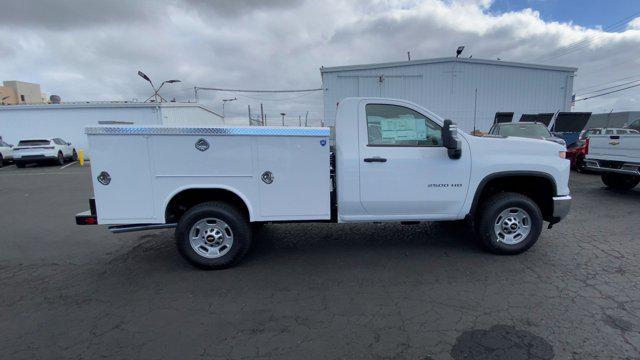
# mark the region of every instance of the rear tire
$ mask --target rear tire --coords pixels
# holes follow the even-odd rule
[[[252,233],[248,220],[238,209],[224,202],[213,201],[200,204],[193,207],[184,214],[179,221],[175,233],[178,250],[185,259],[195,266],[204,269],[222,269],[235,265],[245,256],[251,245]]]
[[[74,148],[72,155],[72,161],[78,161],[78,156],[76,151]]]
[[[15,164],[17,168],[25,168],[26,164],[24,162],[18,161],[14,161]]]
[[[581,155],[578,155],[576,159],[575,164],[576,171],[580,173],[584,173],[586,172],[586,168],[584,155],[580,154]]]
[[[623,190],[625,191],[633,189],[640,181],[640,176],[627,175],[623,174],[611,173],[605,173],[601,175],[602,182],[609,188],[616,190]]]
[[[494,195],[485,200],[478,213],[477,234],[481,241],[484,248],[493,253],[509,255],[519,254],[527,250],[536,243],[542,230],[543,220],[541,212],[536,203],[528,197],[518,193],[505,192]]]
[[[58,152],[56,163],[58,165],[64,165],[64,157],[62,153],[63,152]]]
[[[2,168],[4,164],[4,160],[2,154],[0,154],[0,168]]]

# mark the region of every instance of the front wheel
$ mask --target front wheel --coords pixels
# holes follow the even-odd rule
[[[636,186],[640,181],[640,176],[629,175],[614,173],[605,173],[601,175],[602,182],[608,187],[615,190],[630,190]]]
[[[252,237],[251,228],[247,219],[237,208],[223,202],[214,201],[200,204],[193,207],[184,214],[179,221],[175,234],[178,249],[182,256],[195,266],[205,269],[220,269],[229,267],[239,262],[246,254],[250,246]]]
[[[76,151],[74,148],[72,155],[72,161],[78,161],[78,156]]]
[[[0,154],[0,168],[2,168],[4,164],[4,160],[2,154]]]
[[[542,230],[543,220],[541,212],[536,203],[528,197],[518,193],[511,193],[507,192],[494,195],[486,200],[478,215],[477,232],[482,243],[487,250],[493,253],[510,255],[522,253],[535,244]]]
[[[26,163],[19,161],[14,161],[15,164],[17,168],[25,168],[26,164]]]

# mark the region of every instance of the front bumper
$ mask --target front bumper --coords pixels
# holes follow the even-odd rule
[[[554,224],[560,221],[567,216],[570,210],[572,197],[570,195],[561,196],[553,197],[553,214],[550,223]]]

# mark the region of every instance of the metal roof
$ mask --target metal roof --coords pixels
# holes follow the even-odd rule
[[[150,108],[161,107],[165,108],[180,107],[197,107],[220,117],[223,117],[221,115],[209,108],[199,103],[171,102],[154,103],[148,102],[144,103],[140,102],[97,101],[98,102],[69,102],[58,104],[29,104],[7,105],[0,105],[0,111],[5,110],[29,110],[52,109],[64,109],[87,108]]]
[[[468,58],[445,57],[441,58],[415,60],[394,62],[367,64],[330,67],[321,67],[320,69],[321,73],[336,72],[359,70],[367,70],[384,68],[410,66],[417,65],[453,62],[493,65],[502,66],[528,68],[555,71],[570,72],[574,73],[579,69],[575,67],[565,67],[548,65],[524,63],[495,60]]]

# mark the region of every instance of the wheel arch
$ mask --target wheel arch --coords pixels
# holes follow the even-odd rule
[[[254,213],[251,204],[245,195],[236,189],[232,187],[221,185],[204,186],[200,185],[186,186],[177,189],[168,196],[163,205],[165,223],[174,223],[190,208],[198,204],[209,201],[224,201],[236,206],[246,216],[249,221],[254,218]]]
[[[502,191],[511,191],[521,193],[530,197],[538,206],[541,210],[546,221],[552,217],[553,209],[553,197],[557,195],[557,185],[553,176],[548,173],[537,171],[504,171],[487,175],[481,180],[476,189],[468,216],[474,216],[479,206],[485,198]],[[538,185],[538,187],[533,187],[530,185]]]

